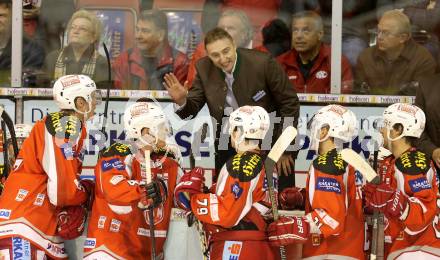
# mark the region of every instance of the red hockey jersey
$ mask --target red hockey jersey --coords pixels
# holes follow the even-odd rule
[[[439,214],[440,214],[438,202],[440,200],[438,188],[438,182],[435,169],[428,156],[415,148],[412,148],[396,159],[391,155],[381,162],[378,169],[382,177],[382,181],[401,191],[401,192],[409,197],[409,210],[401,219],[385,220],[385,233],[386,253],[389,259],[394,259],[404,252],[421,251],[440,257],[440,231]]]
[[[146,180],[146,171],[143,163],[144,159],[143,155],[131,151],[132,147],[116,142],[105,151],[95,168],[96,183],[95,198],[89,223],[87,238],[84,245],[85,259],[101,259],[110,256],[117,259],[150,259],[151,249],[148,213],[139,209],[137,205],[141,197],[140,181]],[[160,152],[151,154],[151,170],[155,178],[162,178],[167,186],[167,198],[165,202],[154,210],[155,224],[156,254],[163,257],[163,247],[166,237],[170,219],[171,209],[174,205],[173,194],[177,179],[184,174],[176,161]]]
[[[62,112],[52,113],[35,123],[29,137],[25,140],[14,165],[14,169],[6,181],[4,190],[0,200],[0,238],[19,236],[26,238],[34,245],[45,251],[47,255],[56,258],[67,258],[62,239],[56,236],[57,217],[56,212],[57,208],[70,205],[80,205],[85,202],[88,196],[79,182],[82,164],[82,147],[86,134],[86,129],[79,119],[74,116],[70,116]]]
[[[364,217],[362,209],[362,194],[361,190],[363,183],[363,179],[361,174],[357,172],[343,161],[339,153],[334,149],[324,154],[318,156],[313,162],[310,168],[306,186],[306,214],[310,214],[311,218],[319,230],[314,231],[303,247],[303,257],[319,257],[319,259],[364,259]]]

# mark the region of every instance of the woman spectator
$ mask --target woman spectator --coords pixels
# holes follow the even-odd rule
[[[45,60],[44,69],[50,79],[55,80],[64,75],[73,74],[82,74],[87,75],[97,82],[102,81],[107,79],[107,63],[106,58],[99,54],[96,48],[100,38],[101,32],[101,24],[97,17],[92,13],[85,10],[79,10],[72,15],[67,27],[68,45],[59,50],[49,53]]]

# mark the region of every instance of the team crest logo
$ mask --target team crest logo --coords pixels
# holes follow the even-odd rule
[[[328,77],[328,73],[325,71],[321,71],[323,70],[319,71],[315,74],[317,79],[323,79]]]

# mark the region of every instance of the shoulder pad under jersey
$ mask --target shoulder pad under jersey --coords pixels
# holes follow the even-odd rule
[[[416,150],[410,150],[401,155],[399,158],[397,158],[395,162],[396,168],[404,174],[412,175],[423,174],[427,173],[429,171],[430,167],[430,162],[426,154],[420,151]]]
[[[263,160],[261,155],[254,153],[248,152],[244,152],[246,153],[237,154],[230,159],[226,163],[226,167],[228,172],[230,176],[234,178],[238,178],[242,182],[246,182],[250,181],[256,177],[261,171],[263,167]]]
[[[114,143],[104,151],[103,156],[103,157],[107,157],[120,156],[122,157],[132,154],[130,145],[119,143]]]
[[[71,139],[76,140],[81,134],[82,128],[82,124],[80,120],[76,116],[72,115],[68,115],[67,113],[61,111],[59,112],[50,113],[46,118],[45,123],[46,128],[51,135],[60,138]]]
[[[334,149],[322,155],[318,155],[318,156],[313,162],[313,167],[317,170],[324,173],[332,175],[340,175],[344,174],[347,164],[342,158],[340,154],[341,153],[338,153],[336,149]]]

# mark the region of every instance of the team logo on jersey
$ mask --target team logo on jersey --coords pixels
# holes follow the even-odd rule
[[[430,184],[426,178],[427,177],[422,177],[417,179],[411,180],[409,181],[409,185],[411,189],[412,192],[415,193],[424,190],[431,189],[431,185]]]
[[[315,75],[317,79],[322,79],[327,78],[328,74],[326,71],[320,70],[322,71],[318,71]]]
[[[112,219],[111,221],[110,228],[110,232],[119,232],[120,227],[121,223],[122,222],[116,219]]]
[[[106,221],[106,216],[100,216],[99,218],[97,227],[100,229],[103,229]]]
[[[13,166],[13,170],[16,170],[22,165],[23,159],[16,159],[16,160]]]
[[[14,256],[13,259],[27,260],[31,260],[31,247],[30,242],[26,240],[19,237],[12,237],[12,252]]]
[[[84,248],[87,248],[92,249],[96,247],[96,238],[86,238],[85,242],[84,243]]]
[[[34,205],[39,206],[43,205],[44,200],[45,198],[45,194],[39,193],[38,193],[36,198],[33,204]]]
[[[243,192],[243,188],[240,187],[238,182],[235,182],[235,183],[231,185],[231,191],[234,195],[235,199],[238,199],[241,195]]]
[[[116,175],[112,177],[110,181],[111,184],[116,185],[122,181],[124,180],[124,176],[122,175]]]
[[[242,242],[238,241],[225,241],[222,259],[233,260],[238,260],[241,252],[242,246]]]
[[[115,159],[107,160],[103,160],[101,164],[102,168],[101,166],[103,172],[107,171],[111,169],[121,170],[125,170],[125,165],[117,158],[113,158]]]
[[[324,177],[318,177],[317,180],[316,185],[316,189],[319,190],[327,192],[341,193],[341,187],[339,183],[336,179],[332,178]]]
[[[9,219],[11,215],[11,210],[5,209],[0,209],[0,219]]]
[[[23,189],[19,189],[19,190],[16,196],[15,200],[19,202],[22,202],[24,200],[28,193],[28,191]]]

